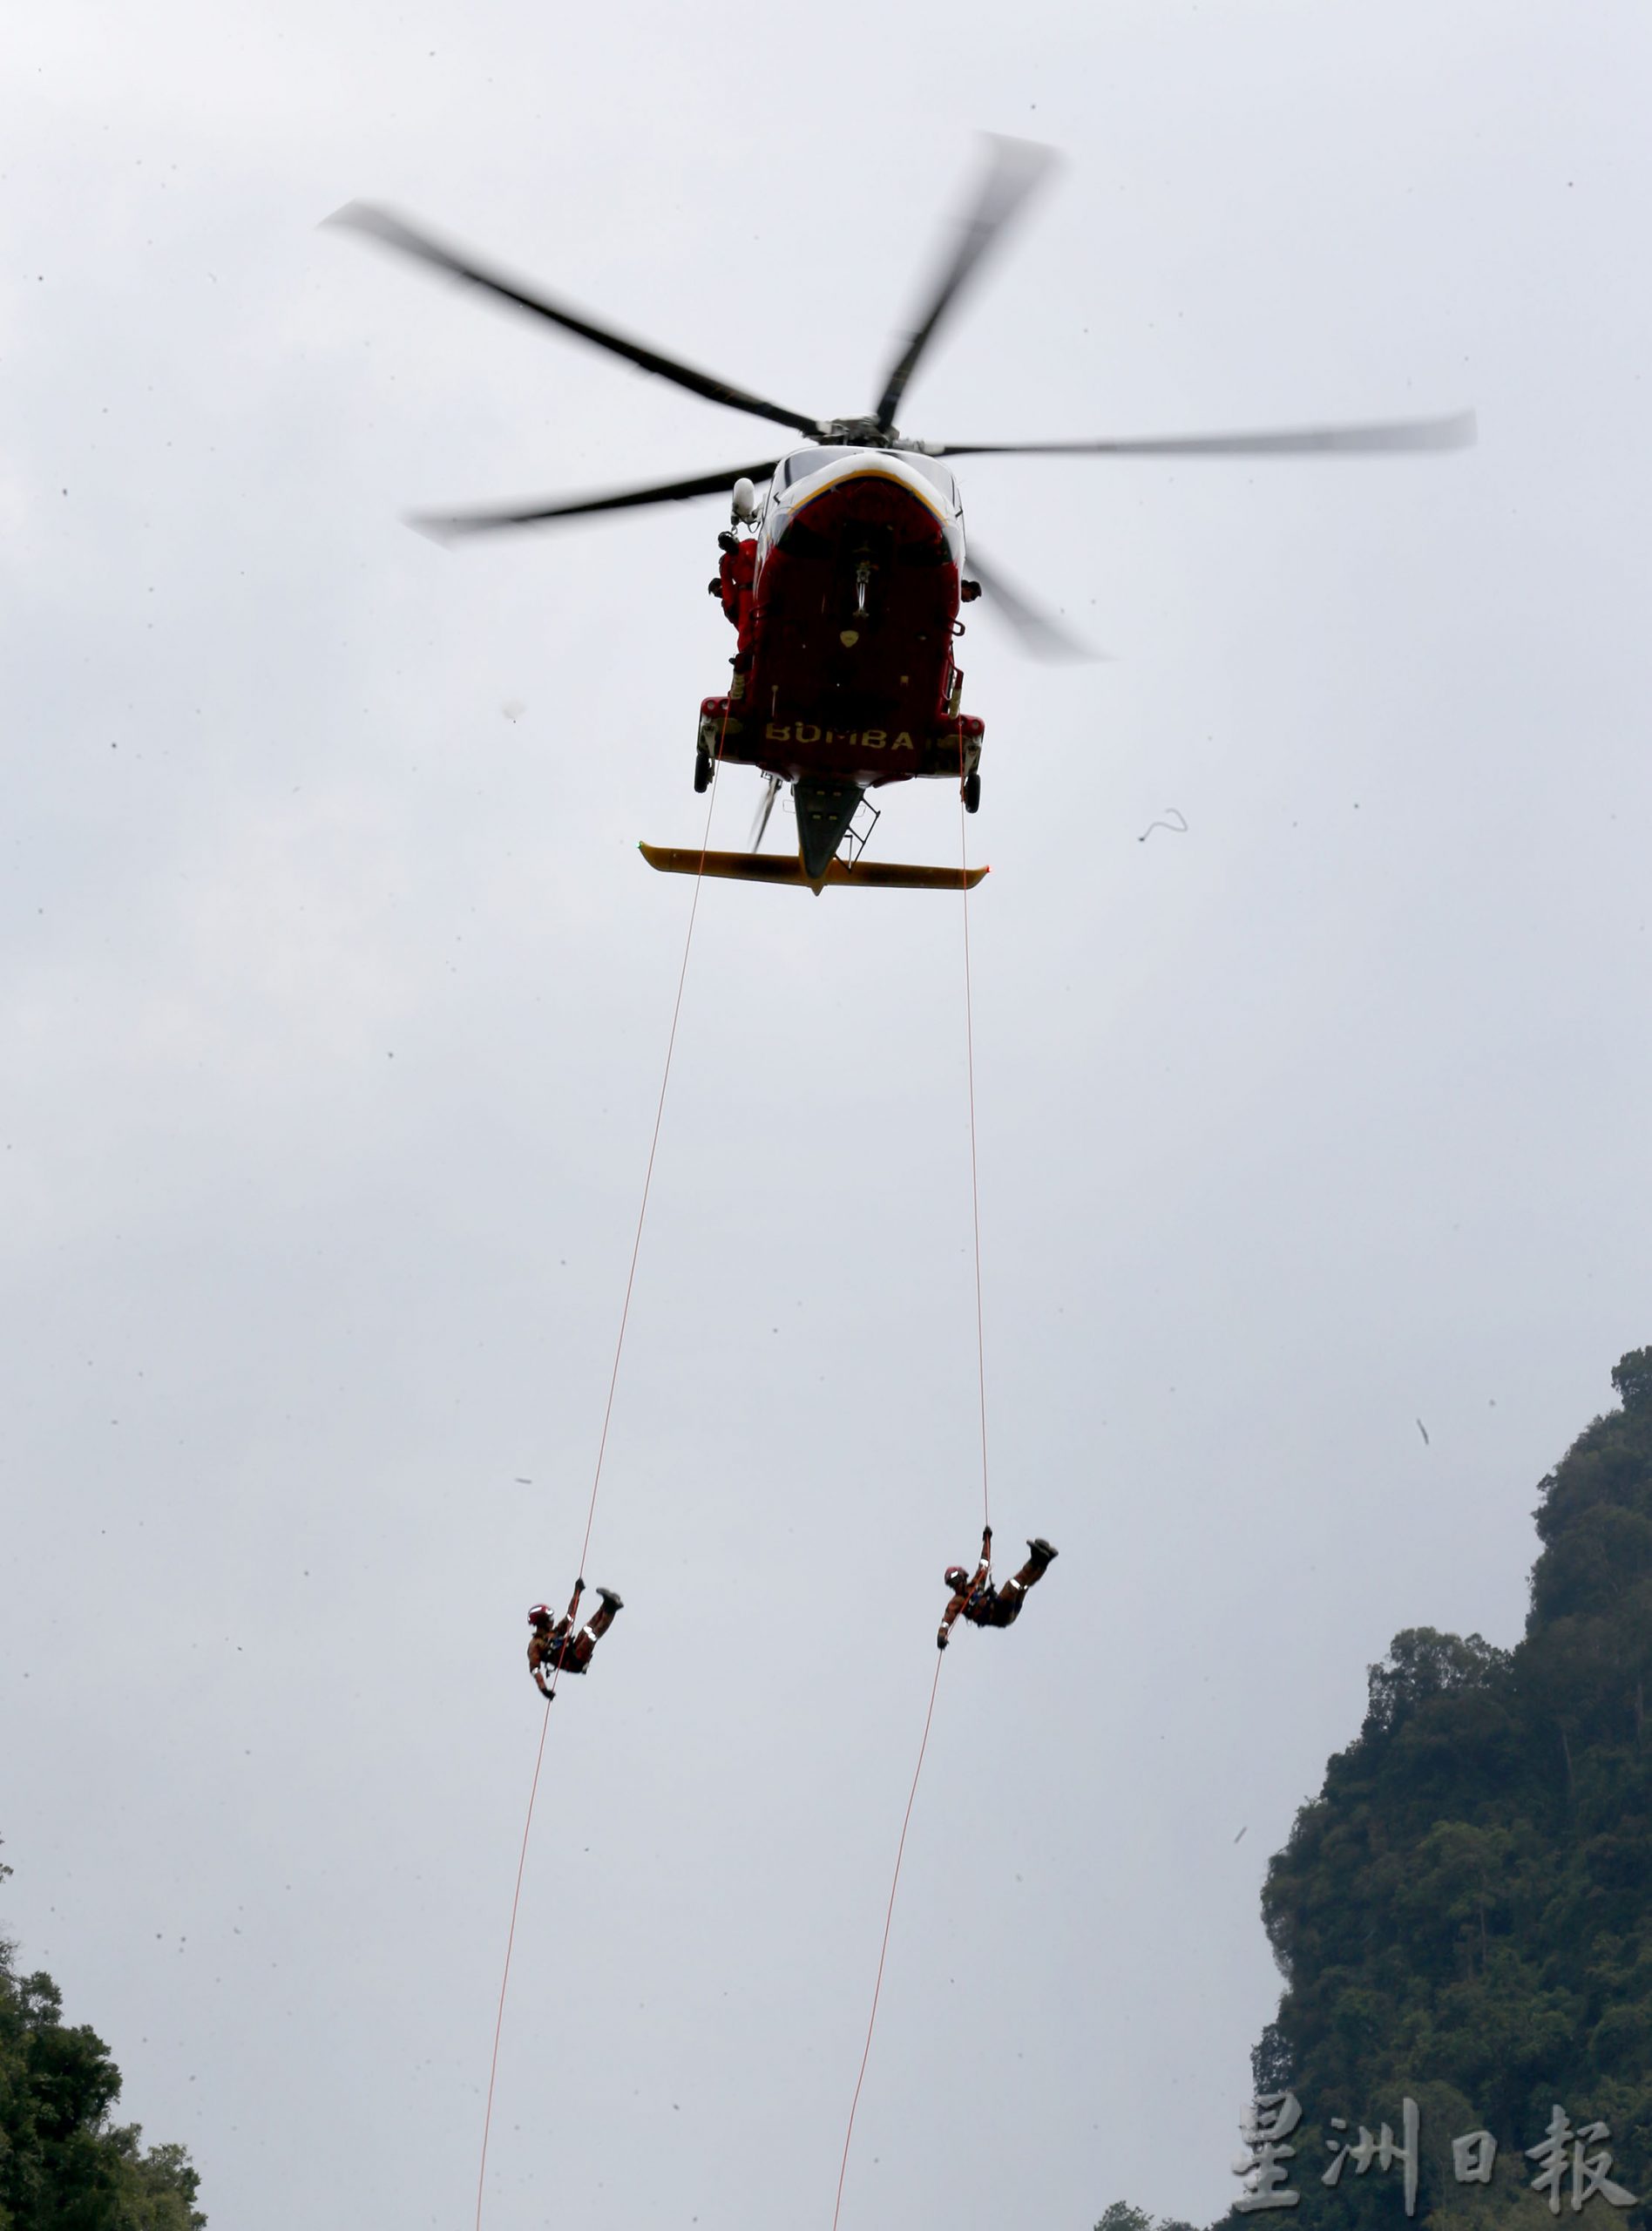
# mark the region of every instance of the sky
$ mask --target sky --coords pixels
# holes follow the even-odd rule
[[[961,653],[985,743],[970,926],[990,1505],[1001,1552],[1040,1532],[1061,1556],[1012,1633],[964,1633],[944,1660],[843,2199],[844,2230],[1088,2227],[1113,2199],[1203,2222],[1228,2206],[1251,2047],[1277,1998],[1257,1891],[1398,1629],[1521,1633],[1537,1486],[1652,1331],[1648,892],[1649,302],[1642,278],[1652,24],[1635,3],[886,4],[875,17],[492,0],[116,9],[65,3],[16,22],[3,55],[0,535],[6,810],[0,824],[0,1457],[5,1929],[115,2052],[129,2116],[191,2148],[215,2227],[469,2224],[514,1874],[543,1712],[524,1672],[525,1610],[575,1577],[693,890],[641,865],[635,842],[698,843],[694,720],[731,648],[710,599],[718,501],[444,552],[406,530],[408,512],[686,474],[765,452],[768,432],[319,225],[352,197],[384,200],[686,358],[822,416],[868,409],[992,130],[1046,140],[1066,159],[927,358],[902,414],[909,432],[963,443],[1315,423],[1473,408],[1479,445],[1451,457],[1186,464],[975,459],[963,479],[970,534],[1107,658],[1030,664],[982,600]],[[961,901],[708,885],[701,896],[586,1576],[626,1600],[591,1673],[553,1705],[504,2014],[484,2220],[490,2228],[829,2225],[945,1588],[982,1518]],[[956,859],[958,802],[938,784],[890,793],[876,843],[888,858]],[[713,792],[712,843],[743,844],[758,781],[731,768]]]

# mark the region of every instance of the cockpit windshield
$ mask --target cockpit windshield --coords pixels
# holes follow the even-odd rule
[[[795,453],[782,460],[775,476],[775,487],[777,491],[856,453],[850,447],[843,445],[815,445]]]
[[[846,445],[820,444],[800,451],[782,460],[775,474],[773,487],[776,492],[843,459],[865,453],[863,450]],[[898,450],[890,453],[929,480],[954,511],[960,509],[958,489],[950,470],[942,461],[907,450]]]
[[[921,473],[934,485],[954,510],[959,509],[958,495],[953,475],[942,461],[910,451],[901,452],[905,462]]]

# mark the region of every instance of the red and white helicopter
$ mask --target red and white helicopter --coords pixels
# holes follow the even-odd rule
[[[1472,415],[1255,433],[1006,444],[925,442],[903,436],[895,422],[908,384],[946,312],[1053,159],[1051,150],[1019,140],[991,139],[987,170],[953,252],[866,416],[819,420],[719,379],[593,322],[371,205],[350,204],[330,220],[360,231],[712,401],[795,430],[808,445],[671,483],[416,521],[437,537],[541,524],[722,492],[732,496],[732,532],[722,533],[720,575],[709,586],[739,633],[730,688],[701,704],[694,782],[703,791],[721,763],[748,763],[768,778],[751,842],[759,846],[780,785],[791,784],[798,827],[797,857],[641,846],[655,868],[806,886],[818,894],[826,885],[956,889],[977,882],[986,869],[906,865],[864,859],[855,819],[869,790],[918,776],[955,780],[969,812],[979,805],[983,722],[961,710],[963,676],[954,656],[960,604],[985,593],[1035,651],[1083,652],[971,551],[966,574],[962,498],[945,458],[990,454],[1083,456],[1288,455],[1443,450],[1473,442]]]

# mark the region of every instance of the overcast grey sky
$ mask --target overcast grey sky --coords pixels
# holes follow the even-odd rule
[[[729,651],[709,599],[717,503],[444,554],[399,524],[407,510],[687,472],[762,452],[765,432],[315,226],[353,195],[389,200],[691,360],[822,414],[863,410],[988,128],[1052,141],[1068,159],[914,383],[909,431],[984,441],[1478,410],[1480,446],[1446,458],[1172,465],[978,460],[964,482],[971,531],[1114,656],[1093,668],[1032,667],[978,607],[963,656],[987,737],[972,924],[993,1513],[1003,1543],[1045,1531],[1062,1558],[1012,1635],[965,1634],[946,1659],[844,2200],[853,2227],[1087,2227],[1114,2196],[1202,2221],[1226,2205],[1250,2047],[1278,1988],[1256,1910],[1263,1868],[1362,1712],[1365,1665],[1409,1624],[1519,1635],[1536,1481],[1608,1394],[1609,1364],[1649,1337],[1647,705],[1649,18],[1639,4],[890,5],[842,24],[812,10],[157,2],[139,10],[60,3],[14,19],[4,49],[3,1085],[5,1923],[117,2053],[131,2114],[193,2146],[219,2231],[470,2221],[499,1962],[540,1710],[524,1675],[525,1607],[572,1580],[688,902],[633,846],[698,840],[694,722]],[[978,1527],[960,917],[952,899],[706,888],[588,1575],[627,1597],[592,1674],[555,1709],[504,2039],[487,2222],[759,2230],[827,2222],[949,1563]],[[941,789],[889,797],[885,857],[952,858],[957,803]],[[756,778],[728,772],[712,841],[743,842]]]

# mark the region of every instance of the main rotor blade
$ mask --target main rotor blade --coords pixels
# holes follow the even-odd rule
[[[938,281],[926,310],[890,370],[875,414],[879,428],[890,429],[911,376],[946,311],[991,246],[1056,158],[1053,150],[1036,143],[989,135],[990,165],[965,221],[955,254]]]
[[[964,572],[979,582],[989,608],[995,607],[1020,636],[1024,648],[1035,656],[1046,661],[1069,660],[1094,661],[1103,656],[1062,626],[1057,619],[1013,587],[999,572],[982,562],[977,546],[972,542],[965,554]]]
[[[329,224],[360,232],[565,329],[652,373],[712,401],[763,417],[814,437],[825,431],[823,424],[695,369],[592,321],[447,246],[387,210],[369,204],[352,201],[326,220]]]
[[[924,444],[923,453],[935,456],[1047,454],[1122,456],[1358,454],[1446,451],[1473,446],[1477,434],[1473,410],[1439,417],[1256,432],[1144,437],[1111,440],[988,444]]]
[[[536,524],[688,498],[731,490],[742,477],[759,482],[773,474],[779,459],[726,468],[684,480],[551,502],[527,508],[490,508],[454,514],[421,514],[409,522],[436,539],[446,539],[473,532]]]

